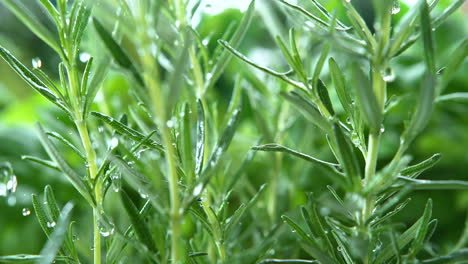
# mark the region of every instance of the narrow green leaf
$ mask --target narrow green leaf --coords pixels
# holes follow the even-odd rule
[[[320,76],[321,73],[327,57],[329,57],[328,56],[330,49],[330,44],[328,43],[324,43],[319,57],[315,65],[315,66],[312,77],[312,82],[313,88],[317,90],[318,88],[317,86],[321,84],[318,84]],[[318,94],[321,91],[317,91]]]
[[[10,66],[16,73],[34,89],[47,99],[58,106],[62,109],[67,113],[69,113],[67,107],[63,104],[62,100],[58,97],[49,89],[47,87],[38,77],[27,68],[7,50],[0,45],[0,55]]]
[[[441,24],[445,22],[449,16],[453,14],[457,9],[465,3],[465,0],[456,0],[448,7],[438,16],[433,20],[433,26],[434,28],[438,28]]]
[[[426,64],[427,69],[431,75],[435,75],[436,70],[435,53],[434,41],[433,36],[432,25],[430,16],[429,11],[429,7],[426,1],[423,1],[420,11],[420,23],[423,43],[424,49],[424,56]]]
[[[239,180],[241,179],[242,175],[246,172],[248,167],[251,163],[255,156],[256,151],[253,151],[249,150],[242,161],[241,165],[237,168],[236,172],[231,176],[224,188],[225,192],[229,192],[229,191],[234,189],[234,187]],[[256,142],[257,143],[261,142],[259,138]]]
[[[298,54],[296,55],[291,54],[284,42],[282,40],[280,36],[277,36],[276,39],[277,44],[281,51],[284,57],[289,65],[294,71],[297,74],[303,79],[306,78],[302,63]]]
[[[336,232],[337,231],[333,230],[331,231],[338,245],[340,254],[342,255],[344,259],[346,264],[353,264],[355,263],[352,258],[348,251],[348,250],[339,236]]]
[[[50,185],[45,186],[44,195],[44,202],[46,210],[46,211],[49,215],[52,220],[56,222],[59,219],[60,215],[60,210],[53,193],[52,189]]]
[[[465,248],[458,251],[453,252],[447,255],[443,256],[436,257],[422,261],[423,264],[438,264],[457,263],[461,263],[466,260],[468,259],[468,248]]]
[[[400,211],[406,207],[406,205],[411,201],[410,197],[403,202],[399,204],[391,211],[384,215],[378,218],[376,214],[375,217],[376,218],[372,217],[368,219],[367,222],[370,222],[372,226],[378,226],[379,224],[384,222],[389,219],[393,216],[400,212]],[[374,221],[368,221],[372,219],[375,219]]]
[[[317,0],[311,0],[311,1],[316,8],[326,17],[331,20],[332,20],[332,14],[329,13],[327,9],[320,4]],[[348,26],[347,26],[342,22],[336,19],[336,23],[343,29],[341,30],[349,30],[352,28]]]
[[[67,177],[78,192],[91,204],[95,204],[94,200],[90,194],[85,184],[81,179],[79,175],[69,166],[60,154],[53,143],[49,139],[46,134],[46,133],[40,124],[38,124],[39,137],[43,145],[50,157]]]
[[[202,171],[203,167],[204,155],[205,149],[205,116],[203,104],[201,100],[197,99],[197,137],[195,163],[195,174],[199,177]]]
[[[60,209],[57,203],[51,186],[47,184],[44,190],[44,204],[45,210],[49,217],[48,218],[52,221],[56,223],[59,221],[60,215]],[[66,248],[70,253],[75,251],[74,244],[71,240],[65,239],[64,243]],[[72,222],[70,225],[71,226]]]
[[[347,16],[352,24],[355,31],[366,41],[368,49],[372,50],[376,46],[376,42],[370,30],[364,20],[354,7],[352,3],[351,3],[346,0],[342,0],[343,3],[347,10]]]
[[[312,103],[297,93],[293,92],[287,93],[281,92],[280,95],[282,96],[294,106],[310,121],[327,133],[331,132],[331,126],[328,120],[324,117],[321,114]]]
[[[185,73],[188,69],[187,65],[191,64],[190,60],[189,51],[192,47],[192,40],[190,37],[190,33],[187,29],[183,33],[183,40],[184,38],[183,46],[177,50],[176,57],[174,60],[175,63],[174,68],[170,75],[169,79],[167,83],[171,90],[171,92],[166,95],[166,104],[169,108],[176,104],[177,101],[182,90],[183,85],[185,84],[185,79],[180,77],[186,74]]]
[[[209,168],[214,168],[219,162],[222,156],[227,150],[232,140],[240,120],[241,107],[240,107],[234,111],[227,124],[225,128],[213,150],[209,159],[208,164]]]
[[[417,232],[420,227],[423,220],[424,214],[421,218],[408,229],[403,233],[400,235],[396,241],[396,245],[398,245],[398,251],[401,252],[401,250],[407,246],[416,236]],[[388,263],[388,261],[394,257],[395,251],[394,253],[393,245],[388,245],[381,250],[374,262],[375,263]]]
[[[24,6],[22,1],[10,0],[3,0],[2,3],[12,11],[19,20],[23,23],[37,36],[53,49],[59,54],[63,54],[62,53],[59,43],[55,37],[54,37],[52,32],[38,21],[42,21],[39,19],[29,11],[29,9]]]
[[[125,240],[121,239],[114,239],[109,243],[111,244],[107,247],[106,258],[106,262],[110,264],[114,264],[116,263],[121,259],[120,256],[123,253],[124,249],[128,244]],[[150,212],[151,214],[151,203],[148,199],[137,214],[141,214],[141,218],[147,217]],[[124,233],[124,237],[127,238],[132,238],[134,234],[132,227],[133,226],[129,226]]]
[[[43,257],[40,255],[35,255],[21,254],[17,254],[19,255],[0,256],[0,263],[12,263],[29,262],[41,259]]]
[[[284,152],[295,156],[310,162],[317,165],[321,165],[321,166],[325,165],[329,167],[337,167],[340,165],[339,164],[327,162],[328,161],[323,161],[321,160],[300,152],[291,149],[284,146],[272,143],[268,144],[257,146],[252,147],[253,150],[261,151],[280,152]]]
[[[213,240],[214,238],[214,236],[211,224],[210,223],[204,214],[196,210],[191,208],[191,209],[187,210],[198,219],[204,228],[212,238]]]
[[[432,180],[414,179],[402,176],[400,176],[397,178],[403,182],[395,187],[397,187],[411,183],[416,190],[464,190],[468,189],[468,181],[450,180]]]
[[[85,69],[82,77],[80,90],[82,95],[84,95],[88,94],[88,80],[90,76],[91,69],[93,61],[93,57],[90,57],[88,61],[86,63]]]
[[[156,193],[152,187],[149,180],[143,175],[134,169],[130,167],[126,161],[119,157],[113,156],[111,160],[117,167],[121,171],[122,175],[128,183],[134,190],[138,190],[143,193],[147,195],[152,204],[157,211],[161,213],[165,211],[161,207],[161,202],[159,198],[155,193]]]
[[[79,5],[76,15],[72,21],[71,34],[71,38],[76,45],[78,46],[80,43],[84,32],[88,24],[89,18],[91,14],[91,10],[84,5],[82,1],[80,1],[78,5]]]
[[[137,142],[143,142],[142,144],[161,153],[165,153],[164,152],[162,144],[158,143],[151,139],[144,140],[145,136],[141,133],[125,125],[119,121],[111,117],[101,113],[92,111],[91,114],[109,125],[119,133],[130,138],[131,139]]]
[[[26,155],[24,155],[20,157],[24,160],[25,160],[33,162],[58,171],[61,172],[60,168],[53,162],[48,160],[45,160],[37,157]]]
[[[404,144],[408,145],[425,127],[429,121],[434,107],[435,85],[435,79],[433,75],[428,72],[425,76],[420,92],[416,109],[408,126],[406,130],[402,136]]]
[[[67,146],[72,150],[80,157],[83,159],[81,160],[86,160],[85,156],[81,152],[79,149],[61,135],[55,132],[46,132],[47,135],[51,137],[55,138]]]
[[[230,40],[226,44],[233,49],[238,48],[246,33],[250,26],[252,20],[255,13],[255,0],[252,0],[239,25]],[[214,85],[221,75],[227,65],[230,61],[230,55],[228,51],[224,50],[218,57],[218,59],[212,70],[210,74],[211,77],[206,80],[204,91],[206,91]]]
[[[144,85],[143,79],[132,61],[130,57],[122,47],[113,38],[111,33],[107,31],[103,25],[96,19],[93,19],[94,26],[99,36],[104,43],[107,48],[110,52],[117,63],[117,64],[131,72],[136,81],[142,86]]]
[[[440,79],[437,89],[437,95],[440,95],[444,91],[447,86],[449,82],[455,75],[459,71],[457,71],[468,56],[468,38],[465,38],[461,43],[457,45],[454,51],[448,56],[449,60],[445,67],[446,67]],[[466,98],[462,101],[467,101],[466,99],[467,95],[462,94],[461,98]],[[445,96],[442,96],[437,99],[441,100],[441,97]],[[446,97],[450,95],[445,95]]]
[[[458,93],[453,93],[442,95],[436,98],[436,102],[443,102],[448,101],[461,102],[465,103],[468,102],[468,93],[464,92],[456,92]],[[468,46],[467,49],[468,51]]]
[[[151,236],[151,232],[147,224],[135,205],[131,199],[124,190],[120,190],[120,197],[123,205],[126,211],[131,223],[137,237],[140,241],[142,243],[152,252],[156,252],[155,242]]]
[[[330,114],[332,116],[336,115],[335,114],[331,100],[329,96],[328,90],[322,80],[318,79],[317,86],[317,91],[320,99],[325,106],[327,110]]]
[[[337,124],[333,124],[333,130],[334,140],[336,143],[338,151],[337,155],[338,154],[340,158],[340,162],[345,172],[345,175],[355,184],[359,184],[361,179],[361,171],[357,157],[353,147],[349,141],[348,137],[346,137],[341,127]]]
[[[419,16],[419,11],[423,2],[427,0],[419,0],[399,21],[399,23],[395,26],[394,35],[393,39],[391,41],[390,48],[388,52],[389,56],[396,56],[400,51],[404,45],[404,42],[409,40],[412,32],[413,32],[417,25],[416,21]]]
[[[57,10],[50,0],[39,0],[39,1],[54,21],[56,25],[59,25],[60,23],[60,19],[59,14]]]
[[[282,215],[281,217],[285,223],[289,225],[293,231],[294,232],[296,232],[299,237],[306,242],[316,246],[316,241],[315,241],[295,222],[292,219],[285,215]]]
[[[291,28],[289,32],[290,47],[292,52],[293,58],[298,67],[302,70],[302,75],[304,71],[304,69],[303,64],[298,47],[298,45],[296,39],[296,34],[294,28]],[[305,73],[303,76],[304,79],[306,79]]]
[[[49,220],[43,206],[43,204],[41,200],[40,202],[36,194],[32,194],[32,202],[34,210],[36,214],[36,217],[42,229],[47,236],[48,237],[50,237],[51,231],[51,230],[48,225],[48,224],[50,220]]]
[[[110,67],[110,63],[105,59],[101,59],[98,63],[94,68],[94,73],[92,77],[87,86],[86,92],[84,95],[84,104],[83,117],[86,121],[87,116],[89,113],[93,102],[101,86],[102,82],[103,82]]]
[[[402,189],[391,197],[387,199],[384,203],[380,205],[366,221],[370,222],[375,219],[376,219],[380,216],[387,213],[393,208],[398,207],[399,202],[401,206],[401,203],[402,199],[409,193],[413,190],[413,186],[411,185],[405,185]]]
[[[180,142],[181,146],[181,157],[184,167],[185,172],[189,178],[189,182],[191,183],[195,174],[195,170],[193,156],[192,145],[192,141],[191,128],[192,130],[191,121],[191,112],[190,107],[188,103],[184,103],[180,111],[182,121],[181,128],[181,138]]]
[[[71,211],[74,205],[70,202],[65,205],[60,214],[60,216],[52,234],[50,236],[48,241],[45,245],[41,251],[41,256],[45,256],[39,260],[35,263],[40,264],[49,264],[53,262],[59,250],[62,245],[62,242],[65,237],[70,220],[71,216]]]
[[[321,215],[318,212],[315,204],[313,204],[311,209],[312,213],[313,214],[309,214],[308,210],[304,207],[301,207],[301,212],[303,217],[307,224],[309,229],[316,237],[321,239],[326,242],[325,246],[326,245],[328,253],[336,259],[335,252],[336,252],[336,248],[334,244],[333,245],[328,235],[329,231],[324,229],[324,222]]]
[[[363,114],[371,132],[375,134],[379,133],[381,127],[383,116],[382,111],[376,96],[369,80],[361,69],[358,64],[353,64],[352,69],[353,85],[356,92],[356,96],[358,105],[360,107]]]
[[[407,167],[399,173],[403,176],[408,176],[412,178],[416,177],[423,172],[437,164],[442,157],[442,154],[439,153],[435,154],[429,158],[417,164]]]
[[[250,60],[241,53],[228,44],[230,43],[223,40],[219,40],[218,43],[223,46],[230,52],[241,60],[254,67],[268,74],[278,78],[302,90],[307,92],[307,90],[305,86],[301,83],[295,81],[287,77],[285,73],[280,73],[266,67],[260,65]]]
[[[346,113],[353,113],[352,100],[350,96],[348,91],[346,89],[345,82],[346,84],[345,79],[341,70],[336,62],[333,58],[329,58],[329,66],[332,80],[334,84],[335,88],[336,91],[341,104]]]
[[[241,204],[238,208],[233,214],[232,216],[227,219],[226,218],[225,224],[223,228],[224,237],[227,238],[230,236],[233,231],[233,228],[238,225],[240,221],[246,212],[247,211],[255,204],[263,192],[266,186],[264,183],[259,189],[255,195],[245,204]]]
[[[331,25],[325,21],[316,16],[308,11],[302,7],[291,3],[284,0],[280,0],[280,2],[293,9],[299,12],[308,18],[317,25],[322,27],[323,28],[327,28]],[[348,27],[344,27],[340,25],[339,27],[335,27],[336,30],[345,31],[351,29]],[[326,13],[326,11],[323,7],[319,5],[321,7],[321,11],[325,10]]]
[[[432,200],[428,198],[423,215],[421,218],[421,223],[420,223],[416,232],[415,237],[411,246],[409,250],[409,257],[411,260],[411,257],[415,257],[418,252],[422,249],[427,232],[428,231],[429,223],[432,213]]]

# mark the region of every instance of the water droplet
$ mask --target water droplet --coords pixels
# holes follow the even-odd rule
[[[56,226],[56,222],[54,221],[49,222],[49,220],[46,224],[48,228],[52,228]]]
[[[33,68],[38,69],[42,67],[42,62],[40,58],[36,57],[32,59],[32,64]]]
[[[203,184],[199,184],[194,188],[193,192],[193,196],[197,196],[200,195],[203,189]]]
[[[173,128],[175,125],[176,121],[174,117],[173,117],[167,121],[166,124],[168,128]]]
[[[113,173],[111,176],[112,185],[113,189],[115,192],[119,192],[121,188],[122,184],[121,178],[121,174],[119,173]]]
[[[141,198],[144,199],[146,199],[150,196],[148,194],[143,191],[144,190],[139,189],[138,192]]]
[[[22,214],[23,216],[27,216],[31,214],[31,212],[29,208],[23,208],[22,210]]]
[[[346,122],[347,124],[351,124],[352,122],[350,117],[348,117],[347,119],[346,117]]]
[[[13,175],[9,178],[11,179],[7,182],[6,189],[7,187],[7,192],[12,193],[16,192],[17,184],[17,177],[14,175]]]
[[[393,3],[392,7],[391,14],[398,14],[400,11],[401,10],[399,0],[394,0]]]
[[[209,39],[206,38],[202,40],[202,44],[205,46],[207,46],[209,43]]]
[[[382,125],[380,129],[380,133],[384,133],[385,131],[385,127]]]
[[[395,75],[393,69],[389,68],[388,68],[382,73],[382,77],[385,82],[393,82],[395,79]]]
[[[102,236],[107,237],[113,234],[115,230],[115,226],[105,215],[101,213],[98,223],[99,231]]]
[[[104,132],[104,127],[102,126],[98,126],[98,132],[100,133]]]
[[[86,52],[82,52],[81,54],[80,52],[79,59],[80,61],[84,63],[88,62],[90,60],[91,56],[90,54]]]
[[[211,80],[212,76],[213,77],[212,73],[207,73],[205,78],[207,82],[208,81]]]
[[[14,174],[14,172],[12,166],[9,162],[7,162],[0,165],[0,196],[8,197],[8,203],[13,205],[16,203],[16,199],[12,200],[12,194],[16,193],[17,185],[18,185],[17,178]]]
[[[360,139],[357,133],[356,132],[352,132],[351,135],[351,139],[353,144],[357,147],[359,147],[360,143]]]
[[[118,146],[119,142],[118,138],[114,137],[110,140],[109,148],[111,149],[115,149]]]

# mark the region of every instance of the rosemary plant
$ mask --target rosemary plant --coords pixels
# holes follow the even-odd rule
[[[421,0],[396,24],[392,24],[392,16],[400,10],[398,1],[372,1],[377,16],[373,29],[369,27],[350,1],[340,1],[346,10],[349,26],[330,13],[316,0],[311,4],[322,16],[316,16],[305,8],[287,1],[279,0],[286,10],[305,17],[309,31],[298,34],[294,28],[290,30],[288,46],[280,35],[275,39],[290,69],[286,72],[276,72],[249,59],[221,39],[220,44],[246,63],[286,83],[279,94],[295,107],[327,137],[328,143],[337,163],[324,161],[275,143],[252,147],[258,151],[283,152],[305,160],[322,168],[333,183],[327,187],[338,203],[340,210],[324,217],[320,212],[320,205],[312,198],[309,206],[301,207],[302,216],[307,225],[307,230],[286,215],[282,216],[283,220],[300,236],[304,250],[319,263],[421,263],[418,254],[434,231],[437,220],[431,219],[432,201],[428,200],[423,214],[420,219],[409,228],[397,236],[389,221],[391,217],[403,209],[409,201],[408,195],[414,190],[431,189],[467,189],[467,181],[436,181],[416,179],[421,173],[434,165],[440,158],[439,153],[416,165],[410,165],[411,157],[405,153],[413,140],[422,132],[429,120],[436,101],[453,75],[455,70],[466,58],[467,43],[464,39],[455,50],[452,62],[445,67],[453,69],[440,73],[436,57],[433,33],[463,1],[456,1],[440,15],[431,14],[438,1],[430,3]],[[387,83],[393,79],[390,62],[420,39],[424,50],[425,73],[421,85],[416,106],[401,135],[399,147],[390,162],[378,166],[380,143],[384,129],[383,122],[391,104],[387,98]],[[299,44],[304,34],[315,34],[322,38],[322,50],[312,70],[310,57],[305,57]],[[344,48],[352,59],[348,66],[349,80],[338,62],[330,55],[332,48]],[[331,89],[321,80],[326,63],[343,113],[338,113],[330,97]],[[466,257],[466,249],[448,256],[422,261],[426,263],[461,260]],[[286,260],[272,259],[265,263],[290,262],[310,263],[308,260]]]
[[[3,0],[3,4],[30,30],[53,50],[60,60],[56,74],[43,72],[41,60],[34,60],[32,68],[26,66],[0,43],[0,56],[32,88],[60,110],[68,120],[58,120],[65,129],[49,130],[54,126],[37,124],[38,136],[49,157],[23,156],[24,160],[44,166],[65,177],[81,198],[60,207],[51,185],[46,186],[42,195],[32,194],[34,211],[40,225],[48,239],[40,253],[2,256],[0,262],[70,263],[174,263],[243,263],[456,263],[466,260],[468,251],[465,247],[468,230],[448,254],[427,256],[423,250],[438,224],[432,217],[432,201],[428,200],[422,216],[405,231],[392,218],[409,203],[408,195],[417,190],[468,189],[467,181],[449,180],[438,181],[418,179],[419,175],[436,164],[440,153],[413,165],[408,148],[426,126],[436,103],[466,97],[464,93],[444,94],[445,89],[466,58],[468,49],[466,39],[457,44],[452,60],[445,66],[438,61],[433,32],[464,2],[457,0],[439,15],[434,12],[439,1],[420,0],[396,24],[392,16],[399,11],[398,1],[372,1],[377,16],[372,29],[349,0],[339,1],[346,11],[346,19],[328,11],[316,0],[309,2],[312,9],[284,0],[270,2],[252,1],[238,23],[231,23],[222,36],[202,34],[197,21],[206,7],[202,1],[170,0],[102,1],[76,0],[37,0],[50,24],[44,25],[21,1]],[[398,102],[387,96],[393,73],[391,62],[419,41],[423,44],[425,72],[421,82],[416,105],[400,136],[399,146],[388,162],[381,158],[384,123]],[[277,21],[267,28],[275,38],[289,69],[281,73],[259,64],[240,53],[240,46],[252,23],[256,23],[255,4],[261,16],[274,22],[277,6],[297,24],[285,39],[283,24]],[[299,194],[301,222],[283,214],[294,211],[294,206],[284,201],[285,186],[304,168],[292,169],[287,161],[288,156],[313,164],[314,175],[325,175],[330,183],[327,190],[309,197],[309,202]],[[334,161],[326,161],[284,146],[295,138],[296,109],[308,120],[302,133],[314,151],[332,153]],[[16,177],[10,163],[0,165],[1,182],[0,197],[16,191]],[[319,39],[321,50],[317,58],[306,56],[312,39]],[[229,68],[231,57],[236,57],[257,69],[253,71],[247,67]],[[322,205],[317,197],[329,193],[335,200],[332,206]],[[218,95],[219,89],[227,83],[230,91],[229,103]],[[275,152],[263,162],[253,158],[258,151]],[[328,146],[314,146],[312,138],[326,137]],[[286,223],[298,236],[291,237],[282,223]],[[75,208],[89,212],[78,218]],[[251,137],[256,127],[260,133]],[[346,59],[336,59],[344,54]]]

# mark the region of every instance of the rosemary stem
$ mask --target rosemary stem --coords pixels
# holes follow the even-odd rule
[[[93,247],[94,264],[100,264],[101,262],[101,240],[98,222],[99,222],[99,213],[97,208],[93,208],[93,230],[94,234]]]

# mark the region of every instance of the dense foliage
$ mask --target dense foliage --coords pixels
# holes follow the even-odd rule
[[[163,0],[114,1],[62,0],[39,0],[31,4],[13,0],[2,0],[0,31],[0,55],[5,63],[0,65],[1,117],[0,204],[0,262],[78,263],[464,263],[468,257],[468,239],[466,162],[468,95],[466,20],[458,9],[465,1],[419,1],[410,7],[398,1],[253,1],[243,13],[231,9],[217,15],[207,15],[205,1]]]

